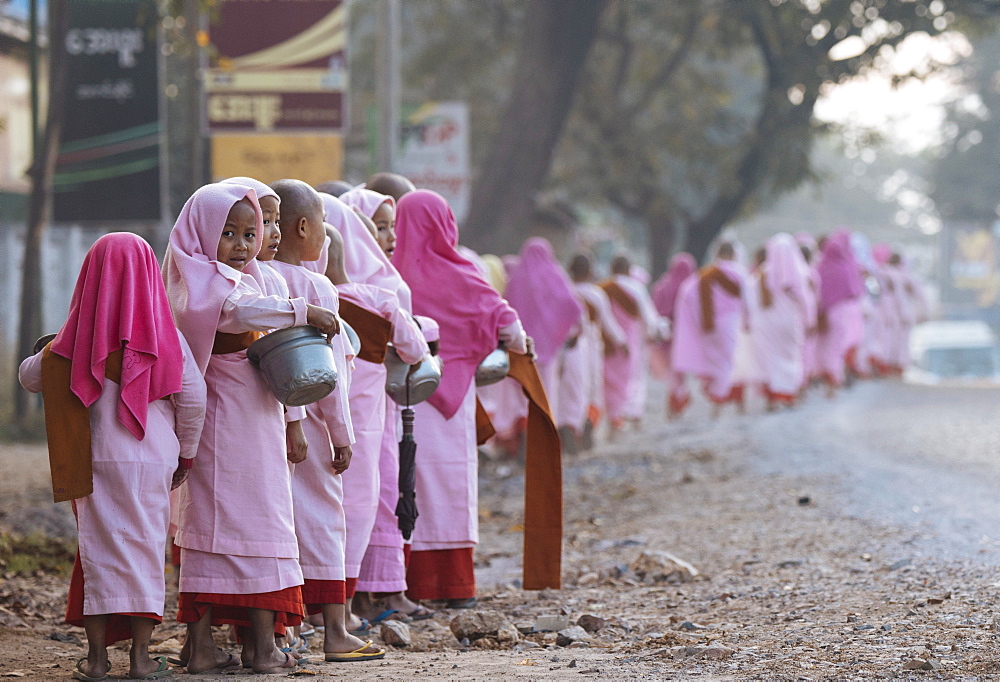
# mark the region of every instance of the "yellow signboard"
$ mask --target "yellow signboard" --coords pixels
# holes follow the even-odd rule
[[[311,185],[342,178],[343,164],[343,137],[334,135],[226,135],[212,137],[211,173],[214,181],[236,176],[248,176],[267,183],[286,178],[300,179]]]

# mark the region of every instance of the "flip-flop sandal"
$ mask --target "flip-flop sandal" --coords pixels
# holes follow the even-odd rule
[[[399,610],[393,609],[387,609],[381,613],[369,622],[373,626],[388,620],[396,620],[400,622],[409,622],[413,619],[403,614]],[[404,616],[400,618],[391,618],[395,614],[400,614]]]
[[[152,659],[158,661],[159,664],[156,670],[144,676],[136,678],[128,678],[126,679],[149,680],[161,679],[173,676],[174,672],[168,668],[168,659],[164,656],[158,656]]]
[[[284,647],[279,650],[283,653],[290,654],[295,658],[295,654],[299,652],[291,647]],[[298,666],[306,665],[310,662],[305,656],[296,658]]]
[[[234,668],[238,668],[242,666],[242,662],[239,657],[231,653],[227,653],[228,659],[225,663],[206,670],[193,673],[188,669],[188,674],[203,675],[221,674]]]
[[[95,682],[106,679],[109,675],[106,673],[100,677],[91,677],[84,673],[81,666],[88,659],[85,657],[80,659],[79,659],[76,665],[76,670],[72,673],[72,678],[76,680],[80,680],[84,682]],[[107,671],[110,672],[112,666],[110,660],[107,663]]]
[[[298,665],[297,660],[289,652],[284,652],[286,659],[284,664],[261,670],[254,670],[254,674],[280,674],[283,670],[293,669]]]
[[[182,667],[186,667],[187,663],[178,657],[168,656],[166,660],[170,664]]]
[[[348,631],[351,635],[362,637],[360,636],[366,636],[369,634],[369,630],[371,626],[371,622],[366,619],[362,617],[359,617],[361,621],[362,625],[358,628]]]
[[[353,651],[344,653],[325,653],[325,662],[350,662],[357,661],[376,660],[384,658],[385,654],[384,650],[376,652],[365,652],[375,644],[372,640],[368,640],[363,646]]]
[[[446,608],[451,609],[470,609],[477,606],[477,599],[474,597],[471,598],[463,599],[456,599],[448,600],[446,604]]]
[[[418,605],[414,610],[406,615],[413,621],[423,620],[433,618],[435,612],[422,605]]]

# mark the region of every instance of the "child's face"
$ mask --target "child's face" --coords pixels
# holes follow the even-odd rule
[[[281,238],[280,225],[280,213],[278,200],[271,196],[264,196],[260,201],[263,217],[263,229],[261,249],[257,257],[259,261],[271,261],[276,257]]]
[[[231,208],[222,231],[217,253],[217,260],[241,272],[252,258],[256,249],[257,232],[255,211],[249,200],[245,198]]]
[[[387,257],[391,258],[396,242],[394,209],[387,201],[379,206],[373,215],[372,220],[376,227],[376,239],[380,247]]]

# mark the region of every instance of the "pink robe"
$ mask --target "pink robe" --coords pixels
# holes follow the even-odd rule
[[[703,332],[699,294],[699,278],[696,272],[682,284],[678,297],[672,348],[672,364],[674,371],[687,375],[692,375],[707,380],[708,394],[713,401],[725,401],[732,390],[732,372],[738,333],[746,314],[746,303],[742,296],[732,296],[718,287],[712,288],[715,316],[715,330],[709,333]],[[746,286],[746,273],[742,266],[732,261],[719,260],[714,264],[726,274],[727,278],[739,285],[742,293]]]
[[[635,301],[639,311],[639,318],[633,318],[612,300],[611,305],[614,316],[625,335],[628,354],[618,352],[605,357],[604,368],[604,379],[605,399],[609,419],[613,421],[641,419],[645,411],[648,378],[649,340],[660,328],[661,322],[650,297],[644,286],[630,277],[615,275],[614,280]]]
[[[139,441],[119,422],[117,415],[120,386],[109,379],[104,380],[101,396],[90,408],[94,493],[73,502],[77,518],[79,554],[84,580],[84,616],[121,613],[152,613],[163,616],[165,593],[163,576],[165,544],[169,519],[169,494],[172,476],[178,465],[178,458],[190,459],[196,455],[205,411],[205,383],[186,342],[181,338],[184,361],[182,390],[168,399],[149,403],[144,440]],[[42,391],[41,357],[41,352],[22,361],[18,376],[25,389],[34,392]]]
[[[350,393],[350,410],[356,438],[351,466],[344,474],[344,508],[347,519],[346,570],[348,578],[359,578],[364,554],[369,544],[376,519],[381,489],[380,462],[389,401],[385,392],[386,370],[385,365],[355,360]],[[349,283],[338,288],[342,297],[390,321],[393,326],[393,344],[403,361],[412,364],[418,362],[428,351],[420,331],[406,312],[401,309],[396,294],[372,285]]]
[[[197,462],[182,489],[176,544],[182,548],[180,592],[234,594],[254,594],[275,591],[303,584],[293,523],[290,476],[287,466],[283,408],[268,389],[260,372],[247,361],[246,351],[210,355],[205,376],[208,391],[205,425],[199,446]],[[241,278],[223,305],[217,330],[227,333],[240,333],[250,330],[263,331],[306,323],[305,302],[263,296],[257,285],[247,278]],[[205,330],[214,336],[215,330]]]
[[[582,329],[575,347],[564,350],[563,369],[560,381],[557,416],[557,426],[569,427],[579,434],[583,432],[591,407],[600,410],[604,409],[604,345],[602,332],[617,344],[625,344],[625,334],[615,317],[607,294],[597,285],[587,282],[577,282],[575,286],[578,296],[588,304],[588,309],[596,310],[597,320],[591,320],[589,313],[582,319]]]
[[[345,562],[346,520],[343,505],[343,478],[332,469],[333,448],[351,445],[355,440],[348,399],[353,377],[348,365],[344,334],[339,334],[331,340],[338,374],[337,388],[320,401],[306,406],[306,419],[301,423],[309,446],[306,460],[292,466],[291,485],[299,562],[304,580],[346,580]],[[272,266],[285,280],[292,295],[302,297],[309,303],[337,312],[339,308],[338,291],[325,276],[314,273],[300,266],[274,261]]]

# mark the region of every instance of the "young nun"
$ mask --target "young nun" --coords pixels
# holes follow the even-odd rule
[[[806,330],[809,320],[814,317],[813,300],[808,294],[808,269],[799,247],[792,237],[784,232],[770,238],[766,245],[766,259],[758,275],[757,282],[759,307],[754,322],[752,333],[761,352],[758,353],[764,374],[764,389],[769,412],[781,404],[789,406],[794,404],[805,380],[803,359]]]
[[[517,312],[527,334],[534,339],[537,366],[552,411],[558,413],[559,383],[564,352],[568,343],[576,344],[580,335],[584,309],[565,271],[555,260],[550,243],[543,238],[535,237],[527,239],[520,252],[519,263],[511,274],[505,293],[507,301]]]
[[[174,325],[155,255],[145,241],[132,233],[113,233],[100,237],[86,254],[72,297],[68,319],[50,344],[20,365],[19,380],[26,390],[43,393],[55,501],[72,500],[78,527],[78,548],[70,586],[66,623],[85,627],[88,643],[88,656],[78,661],[72,677],[83,680],[105,680],[111,669],[106,646],[131,638],[129,678],[154,679],[169,675],[165,657],[149,658],[148,646],[154,626],[162,620],[165,596],[163,561],[169,516],[169,492],[186,478],[196,454],[205,414],[205,384],[188,346]]]
[[[557,420],[563,441],[589,448],[588,436],[599,421],[599,415],[604,410],[603,388],[603,366],[605,347],[609,353],[624,348],[626,341],[625,334],[615,318],[607,294],[593,282],[593,268],[591,258],[585,254],[578,254],[570,261],[569,272],[576,294],[585,306],[586,312],[582,319],[582,330],[576,344],[565,351],[558,403]]]
[[[648,353],[649,342],[664,337],[666,330],[644,285],[630,275],[631,263],[626,256],[618,256],[611,262],[611,278],[600,285],[610,299],[614,315],[626,336],[627,353],[617,352],[606,357],[604,368],[605,397],[609,421],[613,430],[619,429],[627,422],[638,425],[644,413],[647,389]]]
[[[733,389],[732,376],[738,333],[746,319],[747,309],[744,298],[747,274],[743,266],[736,261],[736,251],[731,242],[722,242],[718,247],[714,261],[681,284],[677,302],[671,359],[673,371],[683,375],[693,375],[702,380],[706,394],[716,408],[729,400]]]
[[[862,326],[860,303],[863,287],[859,268],[850,246],[848,233],[841,231],[830,235],[822,245],[820,259],[817,267],[820,280],[820,287],[818,303],[818,330],[817,359],[820,371],[827,384],[827,396],[831,397],[844,382],[846,359],[849,352],[860,341],[860,330]]]
[[[697,271],[697,260],[690,254],[683,251],[674,255],[671,259],[666,272],[655,284],[652,293],[652,298],[658,313],[674,327],[678,295],[682,283]],[[667,339],[655,345],[651,357],[651,365],[656,373],[665,378],[667,386],[667,413],[669,417],[679,416],[686,408],[690,401],[690,393],[685,382],[671,368],[671,357],[672,339]]]
[[[196,191],[183,208],[172,231],[162,271],[174,319],[189,342],[198,367],[205,375],[208,393],[205,426],[198,449],[198,465],[190,475],[181,498],[176,543],[181,549],[179,620],[188,624],[188,639],[180,655],[190,673],[218,672],[241,664],[215,646],[210,627],[226,623],[251,630],[244,642],[243,661],[257,672],[278,672],[295,667],[295,659],[275,647],[275,631],[300,622],[302,617],[301,574],[292,516],[292,502],[282,407],[268,389],[260,372],[246,358],[246,348],[264,331],[309,324],[330,335],[339,330],[335,312],[294,299],[266,295],[256,256],[263,224],[259,203],[252,188],[231,184],[209,184]]]
[[[444,198],[432,191],[418,190],[406,194],[399,202],[398,239],[392,261],[413,292],[413,313],[433,318],[440,325],[440,353],[445,367],[441,384],[429,400],[416,406],[415,437],[420,449],[416,480],[416,494],[421,514],[415,529],[407,577],[409,596],[415,599],[444,599],[453,607],[467,606],[476,598],[473,550],[478,541],[478,495],[474,373],[479,363],[503,341],[511,352],[526,353],[528,342],[515,311],[481,277],[474,266],[457,252],[458,230],[454,215]]]
[[[376,240],[387,257],[391,259],[395,250],[397,238],[396,225],[396,203],[392,196],[381,194],[370,189],[362,188],[356,188],[338,197],[342,202],[370,218],[376,227]]]
[[[511,352],[526,353],[528,343],[516,312],[481,278],[474,265],[458,254],[458,226],[447,201],[434,191],[416,189],[399,200],[398,240],[392,262],[413,292],[413,312],[434,319],[440,327],[440,354],[446,368],[438,389],[429,400],[416,406],[415,440],[420,444],[420,464],[417,468],[417,499],[421,505],[406,577],[411,599],[446,599],[452,607],[467,605],[476,597],[473,549],[479,540],[475,386],[473,379],[477,365],[503,341]]]
[[[295,523],[305,584],[303,594],[307,613],[323,615],[325,661],[373,660],[384,657],[384,652],[370,640],[363,641],[347,631],[347,574],[345,568],[345,550],[348,534],[344,507],[345,483],[343,475],[353,460],[353,448],[356,438],[349,399],[356,379],[349,367],[345,337],[341,334],[333,339],[334,353],[338,366],[338,385],[334,393],[306,407],[305,434],[310,446],[309,457],[295,468],[293,483]],[[305,267],[302,263],[320,261],[328,237],[324,221],[325,209],[319,194],[303,181],[286,179],[273,183],[272,187],[281,199],[283,245],[273,266],[287,281],[291,293],[338,312],[341,307],[338,291],[328,278]]]
[[[329,225],[334,228],[333,242],[326,274],[337,287],[343,300],[356,307],[354,314],[368,320],[367,327],[380,327],[392,336],[380,339],[381,352],[358,359],[351,389],[351,409],[358,441],[355,446],[354,465],[345,477],[345,507],[348,525],[346,568],[348,577],[365,594],[353,604],[354,590],[348,590],[348,602],[363,619],[374,620],[389,617],[427,617],[430,613],[405,598],[405,567],[403,561],[403,541],[395,514],[398,497],[398,408],[385,394],[386,369],[379,359],[384,359],[385,341],[390,341],[402,360],[415,365],[428,354],[429,350],[420,328],[410,315],[410,291],[362,221],[363,215],[331,196],[322,195]],[[369,592],[382,593],[373,599]],[[389,325],[377,324],[382,319]]]

